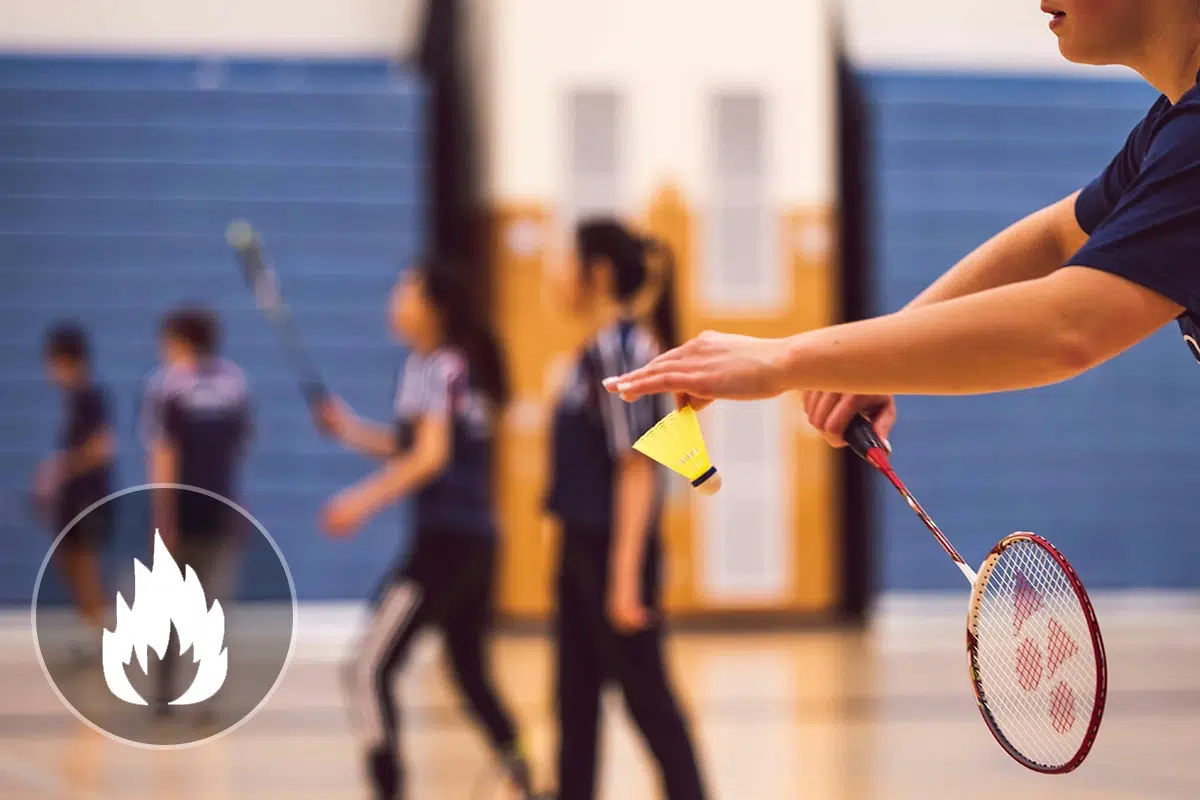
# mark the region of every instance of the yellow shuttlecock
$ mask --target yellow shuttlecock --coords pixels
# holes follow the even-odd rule
[[[663,418],[634,444],[634,449],[690,480],[694,488],[706,495],[713,495],[721,488],[722,480],[715,467],[711,465],[696,412],[690,407],[685,406]]]

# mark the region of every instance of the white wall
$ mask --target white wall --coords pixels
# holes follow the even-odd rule
[[[704,177],[708,172],[706,125],[709,93],[744,85],[768,93],[768,126],[774,199],[783,207],[827,204],[833,200],[833,173],[831,49],[823,0],[746,0],[698,3],[693,0],[492,0],[493,60],[490,76],[493,128],[494,195],[505,200],[561,198],[566,161],[564,119],[567,92],[584,87],[615,88],[627,96],[629,200],[642,205],[665,179],[678,181],[689,196],[705,196]]]
[[[1018,72],[1048,72],[1090,76],[1102,74],[1129,74],[1126,70],[1082,67],[1066,62],[1058,52],[1056,38],[1048,27],[1048,17],[1041,12],[1039,0],[960,0],[948,3],[941,0],[830,0],[843,7],[848,42],[853,57],[862,65],[873,68],[920,68]]]
[[[11,51],[137,54],[186,53],[339,56],[392,56],[409,45],[423,0],[409,0],[0,0],[0,49]]]

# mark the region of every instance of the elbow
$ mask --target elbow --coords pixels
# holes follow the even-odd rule
[[[1061,327],[1057,333],[1051,347],[1052,366],[1063,380],[1075,377],[1093,368],[1104,360],[1097,344],[1097,340],[1085,326],[1068,324]]]
[[[449,453],[445,451],[430,449],[419,455],[415,461],[414,470],[416,481],[421,484],[425,484],[434,480],[445,471],[449,463]]]

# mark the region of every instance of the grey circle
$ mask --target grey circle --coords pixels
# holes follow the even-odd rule
[[[56,536],[37,574],[31,607],[31,620],[38,663],[56,695],[77,718],[105,736],[132,746],[151,749],[182,749],[211,741],[237,729],[262,708],[278,686],[291,661],[297,632],[298,611],[294,581],[284,555],[269,532],[240,505],[211,491],[180,484],[146,484],[114,493],[83,510]],[[141,545],[135,554],[121,556],[127,580],[106,588],[106,635],[112,638],[110,653],[122,651],[114,635],[119,596],[128,610],[137,604],[136,575],[141,572],[144,587],[150,574],[169,575],[153,556],[149,511],[158,492],[170,492],[178,505],[178,541],[170,550],[176,565],[175,580],[198,580],[204,590],[205,619],[224,615],[224,629],[220,644],[229,667],[219,690],[207,701],[193,705],[177,705],[200,669],[195,656],[198,646],[191,646],[181,655],[176,617],[167,617],[168,638],[145,646],[145,670],[136,648],[130,648],[123,673],[145,706],[119,699],[104,676],[104,640],[99,632],[88,633],[81,642],[73,642],[74,614],[42,603],[42,587],[46,571],[59,548],[75,546],[85,537],[106,535],[102,531],[133,532]],[[238,601],[238,569],[248,557],[256,567],[255,588],[273,587],[282,603],[247,603]],[[207,662],[213,654],[211,645],[202,659]],[[214,613],[216,600],[221,602],[221,615]]]

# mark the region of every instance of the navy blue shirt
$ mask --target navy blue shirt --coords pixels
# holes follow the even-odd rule
[[[620,459],[630,453],[633,443],[658,422],[666,412],[662,396],[654,396],[627,403],[603,388],[602,380],[643,366],[658,354],[658,347],[652,334],[644,327],[628,321],[620,321],[600,331],[580,352],[556,409],[553,430],[551,485],[546,503],[548,511],[558,517],[566,529],[608,535],[612,530],[616,467]],[[656,509],[652,521],[657,532],[659,514]]]
[[[415,523],[419,531],[444,531],[494,537],[496,530],[493,508],[492,468],[495,413],[489,398],[473,383],[465,356],[455,348],[443,347],[425,355],[412,353],[406,358],[395,394],[394,413],[398,450],[403,454],[414,445],[417,424],[425,417],[448,417],[452,431],[451,453],[444,470],[414,494]]]
[[[1177,320],[1192,353],[1200,360],[1200,240],[1200,87],[1193,87],[1174,106],[1165,96],[1160,98],[1130,134],[1123,149],[1093,182],[1082,191],[1076,203],[1076,218],[1090,239],[1067,263],[1099,269],[1127,279],[1161,294],[1186,309]]]
[[[104,432],[110,426],[109,407],[106,392],[96,384],[66,392],[64,420],[58,436],[58,449],[62,452],[75,450],[83,446],[96,435]],[[107,496],[111,491],[112,461],[105,461],[89,471],[78,474],[65,481],[60,489],[57,509],[59,528],[63,527],[89,506]]]
[[[204,489],[231,500],[236,500],[237,479],[251,433],[251,411],[247,384],[242,370],[225,359],[211,358],[194,372],[165,368],[158,371],[149,379],[144,396],[141,423],[144,440],[166,439],[178,452],[178,483]],[[195,524],[202,524],[225,505],[188,491],[180,496],[179,518],[182,533]]]

